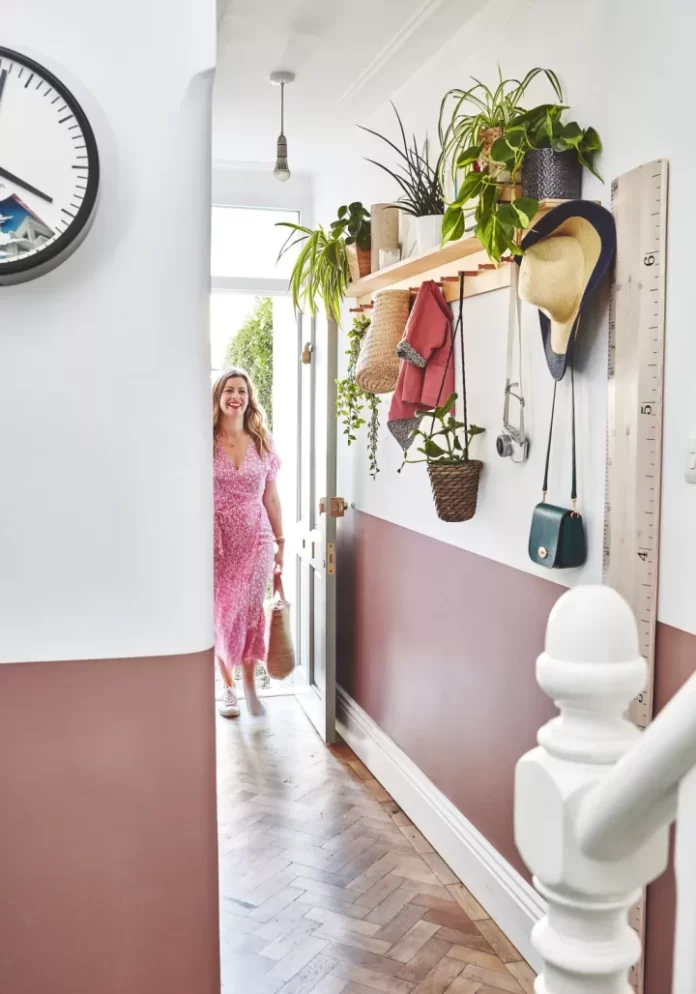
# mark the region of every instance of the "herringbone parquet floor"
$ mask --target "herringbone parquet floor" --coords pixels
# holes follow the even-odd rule
[[[235,721],[218,720],[218,754],[221,904],[221,951],[224,994],[533,994],[534,975],[501,931],[347,746],[324,747],[293,697],[267,698],[267,718],[254,720],[244,713]]]

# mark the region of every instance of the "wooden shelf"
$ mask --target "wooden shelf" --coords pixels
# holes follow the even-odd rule
[[[491,268],[490,260],[475,235],[468,235],[461,239],[425,253],[408,258],[362,278],[348,287],[347,295],[363,304],[380,290],[388,288],[400,289],[419,286],[423,281],[431,279],[439,281],[444,277],[443,292],[449,302],[459,295],[458,280],[453,279],[461,270],[472,275],[468,280],[465,276],[465,297],[507,286],[510,282],[510,262],[504,262],[497,268]],[[535,221],[559,204],[566,201],[546,200],[541,202]]]

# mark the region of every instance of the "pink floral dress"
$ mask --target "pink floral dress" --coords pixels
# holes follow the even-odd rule
[[[236,468],[227,456],[221,443],[216,444],[214,462],[215,555],[215,653],[231,668],[246,659],[261,660],[265,658],[265,628],[264,599],[274,563],[274,537],[263,499],[266,483],[275,480],[280,463],[276,455],[264,452],[260,457],[252,439],[240,469]]]

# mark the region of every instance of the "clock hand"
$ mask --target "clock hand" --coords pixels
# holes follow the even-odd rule
[[[49,203],[53,203],[53,198],[34,187],[8,171],[0,167],[0,177],[18,185]]]
[[[0,99],[2,95],[8,74],[8,70],[3,70],[0,74]]]

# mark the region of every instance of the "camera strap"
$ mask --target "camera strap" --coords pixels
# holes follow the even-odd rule
[[[521,303],[518,292],[518,268],[517,264],[511,264],[511,271],[508,324],[505,395],[504,404],[503,421],[505,429],[511,429],[519,436],[516,440],[521,444],[526,440],[525,431],[524,414],[525,402],[523,393],[522,372]],[[519,417],[517,426],[511,424],[510,417],[510,400],[511,396],[519,402]],[[515,347],[517,347],[517,375],[514,371],[515,355]]]

